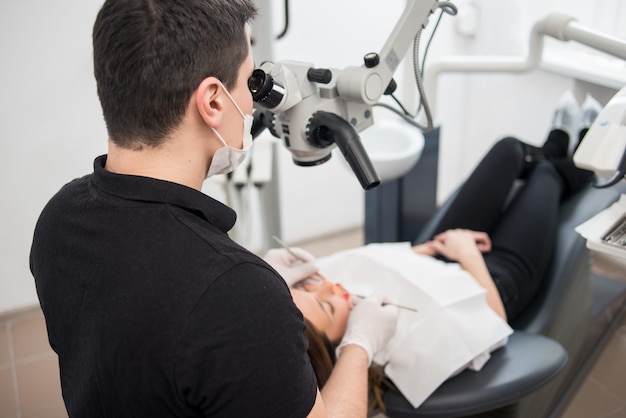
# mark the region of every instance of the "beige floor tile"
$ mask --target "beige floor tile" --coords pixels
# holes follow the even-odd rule
[[[46,358],[40,359],[30,362],[15,365],[18,389],[20,410],[24,414],[34,411],[41,410],[42,407],[46,407],[57,404],[62,398],[61,394],[60,381],[58,369],[58,361],[56,356],[51,356]]]
[[[13,362],[10,351],[9,329],[4,322],[0,326],[0,367],[7,365]]]
[[[45,406],[38,410],[28,412],[20,414],[20,418],[69,418],[62,400],[53,404]]]
[[[17,397],[15,389],[13,371],[11,367],[7,367],[3,368],[0,368],[0,417],[13,417],[17,416],[18,410]]]
[[[571,403],[568,407],[562,418],[603,418],[619,412],[625,408],[623,404],[606,390],[602,385],[590,378],[586,380]]]
[[[12,338],[15,362],[19,362],[30,357],[53,353],[48,341],[45,321],[41,313],[37,314],[29,315],[23,318],[19,318],[11,322],[10,329]]]
[[[617,330],[606,346],[600,358],[590,373],[592,377],[603,385],[616,397],[623,401],[625,407],[626,405],[626,328],[623,327]]]
[[[626,408],[620,410],[615,412],[616,413],[611,414],[604,418],[626,418]]]
[[[295,243],[293,245],[304,249],[317,257],[326,256],[338,251],[363,245],[364,241],[364,234],[362,228],[356,228],[335,234],[303,242]]]

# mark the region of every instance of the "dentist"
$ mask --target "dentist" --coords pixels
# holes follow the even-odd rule
[[[205,177],[232,171],[244,158],[252,142],[250,134],[252,99],[246,83],[254,68],[247,23],[257,13],[251,0],[106,0],[93,27],[94,71],[109,138],[107,154],[95,159],[92,173],[67,184],[46,204],[35,229],[29,262],[45,317],[50,344],[58,355],[63,398],[70,417],[254,416],[259,417],[365,416],[368,356],[393,334],[397,313],[376,303],[362,304],[367,335],[347,346],[340,357],[331,387],[320,394],[307,353],[303,319],[281,277],[268,264],[231,240],[227,233],[237,220],[235,212],[200,191]]]

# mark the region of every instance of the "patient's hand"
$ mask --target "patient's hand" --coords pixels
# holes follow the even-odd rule
[[[432,241],[425,243],[425,246],[436,253],[442,255],[450,260],[462,262],[469,257],[473,258],[491,250],[491,241],[487,233],[461,229],[453,229],[440,234],[434,237]]]
[[[429,243],[423,243],[425,244],[421,244],[413,246],[412,248],[415,253],[422,255],[432,256],[436,256],[437,255],[437,251],[430,245],[427,244]]]

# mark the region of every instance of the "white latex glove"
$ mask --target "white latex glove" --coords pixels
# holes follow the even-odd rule
[[[367,352],[370,365],[377,352],[381,350],[390,339],[392,338],[396,331],[399,310],[396,306],[388,304],[383,304],[387,301],[384,296],[375,294],[358,302],[351,312],[348,322],[346,332],[340,344],[337,349],[337,354],[339,357],[343,348],[350,344],[355,344],[363,348]]]
[[[315,257],[303,249],[296,247],[291,247],[291,251],[295,254],[291,254],[288,250],[282,248],[272,249],[266,253],[264,260],[274,268],[283,278],[290,288],[296,283],[313,275],[318,272],[318,267],[315,262]]]

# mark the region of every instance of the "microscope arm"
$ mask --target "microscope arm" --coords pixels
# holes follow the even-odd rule
[[[438,1],[431,1],[416,0],[408,1],[405,9],[379,54],[370,54],[366,55],[364,64],[360,66],[351,66],[344,69],[339,75],[337,81],[337,89],[341,98],[350,101],[362,102],[371,105],[376,103],[382,96],[389,85],[398,66],[412,44],[418,32],[422,30],[428,22],[430,16],[440,5]]]

